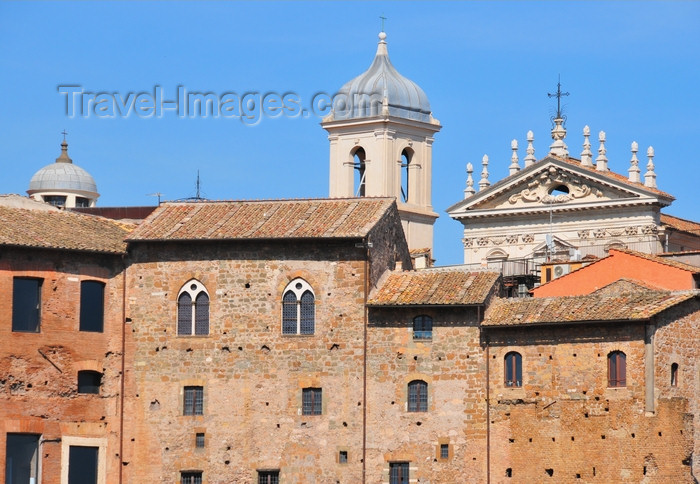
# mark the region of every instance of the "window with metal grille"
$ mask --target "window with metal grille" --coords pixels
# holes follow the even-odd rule
[[[626,355],[621,351],[613,351],[608,356],[608,387],[626,387]]]
[[[307,335],[314,334],[315,330],[315,297],[311,286],[304,279],[297,278],[290,282],[285,289],[282,300],[282,334],[289,335],[302,334]]]
[[[506,387],[522,387],[522,356],[517,352],[508,352],[504,358],[504,383]]]
[[[279,484],[279,470],[258,470],[258,484]]]
[[[102,373],[95,371],[84,370],[86,371],[78,371],[78,393],[91,394],[99,394],[100,387],[102,378]]]
[[[344,464],[348,463],[348,452],[346,451],[339,451],[338,460],[339,463]]]
[[[41,291],[43,280],[30,278],[13,278],[12,321],[12,331],[17,332],[40,332],[40,325]]]
[[[199,386],[185,386],[184,388],[183,415],[203,415],[203,387]]]
[[[81,282],[80,303],[80,320],[79,327],[80,331],[97,332],[103,332],[104,318],[104,291],[105,287],[104,283],[97,281],[87,280]]]
[[[413,380],[408,385],[408,411],[413,412],[426,412],[428,409],[428,398],[427,393],[428,385],[425,381],[419,380]]]
[[[196,433],[195,439],[196,447],[199,448],[204,448],[205,446],[205,433]]]
[[[441,444],[440,447],[440,458],[443,459],[448,459],[449,457],[449,444]]]
[[[182,287],[178,296],[178,306],[177,329],[178,335],[209,335],[209,296],[204,285],[194,279],[189,281]]]
[[[304,388],[302,391],[302,415],[322,415],[322,388]]]
[[[181,471],[181,477],[180,484],[202,484],[202,471]]]
[[[409,462],[390,462],[390,484],[409,484]]]
[[[678,363],[673,363],[671,366],[671,386],[676,387],[678,386],[678,371],[679,367]]]
[[[428,339],[432,339],[432,330],[433,322],[431,317],[426,315],[422,315],[414,318],[413,321],[413,337],[415,340]]]

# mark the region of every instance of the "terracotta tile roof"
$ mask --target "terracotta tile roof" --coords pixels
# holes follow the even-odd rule
[[[259,201],[232,201],[181,203],[164,203],[148,216],[128,238],[129,241],[168,240],[224,240],[247,239],[316,238],[357,238],[365,236],[395,203],[394,198],[353,198],[346,199],[263,200]]]
[[[0,206],[0,245],[95,252],[116,253],[124,253],[126,249],[125,239],[135,225],[99,217],[63,211],[48,211]]]
[[[634,256],[651,261],[694,273],[700,273],[700,267],[698,267],[688,264],[671,259],[641,252],[634,251],[629,249],[625,249],[611,248],[610,251],[611,254],[616,251]]]
[[[650,282],[635,279],[625,278],[621,278],[616,281],[610,283],[592,292],[592,294],[603,294],[624,293],[633,292],[639,290],[646,290],[663,291],[664,289],[649,283]]]
[[[661,213],[660,216],[660,221],[662,225],[667,225],[672,228],[676,230],[690,233],[696,235],[700,236],[700,223],[695,222],[683,219],[666,214]]]
[[[463,269],[453,268],[434,268],[415,271],[391,271],[384,275],[368,300],[368,306],[447,305],[470,305],[483,304],[486,300],[500,276],[498,272],[470,272]]]
[[[700,291],[685,291],[679,292],[639,290],[620,294],[602,293],[594,293],[583,296],[540,298],[509,299],[497,298],[489,307],[482,325],[488,327],[559,324],[610,321],[631,321],[646,320],[668,308],[695,297],[700,297]]]

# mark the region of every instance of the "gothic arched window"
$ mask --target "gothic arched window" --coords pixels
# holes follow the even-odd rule
[[[508,352],[504,358],[504,384],[508,387],[522,387],[522,357],[520,353],[516,352]]]
[[[182,287],[178,296],[178,320],[177,335],[209,335],[209,296],[207,291],[203,284],[193,278]]]
[[[282,333],[290,335],[293,334],[314,334],[315,328],[315,297],[311,286],[301,278],[297,278],[290,282],[284,290],[282,301]]]
[[[626,387],[626,356],[624,352],[620,351],[614,351],[608,354],[608,387]]]

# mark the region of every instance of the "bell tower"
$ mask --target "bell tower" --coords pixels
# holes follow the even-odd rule
[[[330,176],[329,197],[395,197],[409,249],[433,249],[433,226],[438,214],[433,211],[431,199],[432,144],[434,134],[442,128],[439,121],[434,118],[426,95],[418,85],[399,74],[389,60],[385,33],[381,31],[376,55],[368,70],[343,86],[335,96],[332,111],[322,122],[322,127],[329,132],[330,150]]]

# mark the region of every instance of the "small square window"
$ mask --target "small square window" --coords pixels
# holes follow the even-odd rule
[[[202,484],[202,471],[182,471],[181,473],[181,477],[180,484]]]
[[[102,378],[102,373],[94,371],[84,370],[86,371],[78,371],[78,393],[87,394],[99,394],[100,387]]]
[[[340,464],[344,464],[348,463],[348,452],[346,451],[339,451],[338,460],[338,461]]]
[[[322,415],[322,388],[304,388],[302,391],[302,415]]]
[[[199,448],[204,448],[205,446],[205,433],[196,433],[196,447]]]
[[[448,459],[449,457],[449,444],[441,444],[440,447],[440,458],[443,459]]]
[[[258,470],[258,484],[279,484],[279,470]]]

